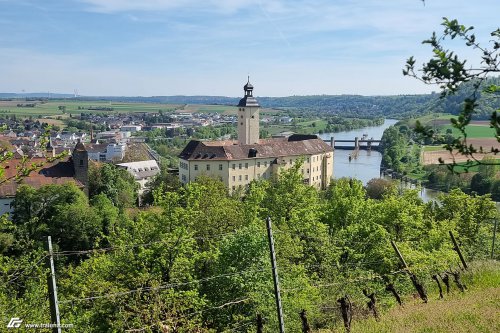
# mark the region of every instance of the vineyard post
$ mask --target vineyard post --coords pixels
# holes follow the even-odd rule
[[[428,300],[426,292],[424,287],[418,280],[416,275],[411,272],[396,244],[392,239],[391,243],[394,249],[405,269],[410,277],[411,281],[419,295],[422,300],[423,300],[426,304]]]
[[[491,259],[495,258],[494,257],[495,241],[496,237],[496,233],[497,227],[498,217],[496,217],[494,221],[493,237],[492,244],[491,255]]]
[[[469,269],[458,244],[454,236],[452,231],[450,229],[449,233],[452,241],[454,245],[454,248],[453,248],[457,253],[464,267],[464,269]]]
[[[46,264],[50,271],[49,275],[47,277],[48,288],[49,294],[49,302],[51,313],[51,323],[55,325],[52,329],[52,333],[61,333],[60,312],[59,312],[57,292],[55,269],[53,255],[53,251],[52,247],[51,236],[48,236],[47,241],[46,248],[48,252],[48,256],[46,262]]]
[[[274,245],[274,242],[271,225],[271,220],[269,216],[266,220],[269,243],[270,253],[272,268],[274,286],[276,306],[277,310],[277,314],[279,322],[279,329],[280,333],[284,333],[285,331],[283,312],[280,293],[279,281],[277,267],[276,257]]]

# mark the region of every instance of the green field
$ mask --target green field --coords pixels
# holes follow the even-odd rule
[[[445,150],[443,147],[444,146],[439,145],[437,146],[423,146],[423,151],[426,152],[438,151]]]
[[[237,112],[237,107],[235,106],[221,105],[205,105],[189,104],[182,108],[182,111],[186,112],[201,113],[213,113],[236,114]]]
[[[494,129],[489,127],[489,125],[481,126],[483,125],[470,125],[466,127],[466,133],[468,138],[493,138],[495,135],[495,131]],[[461,134],[458,130],[450,125],[446,125],[446,126],[441,127],[442,133],[446,133],[447,129],[451,129],[452,131],[452,135],[457,136]]]
[[[434,113],[427,115],[423,116],[416,119],[412,119],[408,120],[408,124],[411,126],[415,126],[417,119],[421,124],[425,126],[432,126],[448,124],[450,123],[450,119],[454,117],[453,115],[444,113]]]
[[[63,116],[66,114],[73,114],[90,113],[97,114],[99,113],[106,114],[140,112],[159,112],[159,110],[166,111],[173,111],[180,107],[179,105],[144,103],[126,103],[102,101],[94,101],[90,102],[86,101],[60,100],[52,100],[48,102],[26,102],[22,101],[10,102],[0,102],[0,115],[32,116]],[[15,103],[36,103],[36,107],[17,107]],[[112,111],[98,110],[88,110],[89,107],[101,107],[112,108]],[[59,106],[66,106],[65,114],[59,109]]]
[[[454,171],[459,173],[470,172],[478,172],[479,170],[479,166],[477,165],[470,167],[466,170],[464,166],[465,164],[466,166],[466,162],[462,162],[460,163],[456,163],[458,164],[454,167]]]

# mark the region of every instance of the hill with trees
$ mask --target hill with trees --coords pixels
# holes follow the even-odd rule
[[[474,89],[473,82],[467,82],[454,94],[440,100],[438,93],[415,95],[376,96],[346,95],[321,95],[278,97],[258,97],[259,104],[265,108],[269,108],[326,113],[348,117],[372,119],[381,117],[401,119],[411,117],[415,117],[438,112],[454,114],[458,114],[465,98]],[[176,104],[237,105],[239,98],[219,96],[188,96],[116,97],[111,96],[93,97],[80,96],[76,98],[67,98],[68,100],[130,102]],[[478,101],[478,111],[474,118],[479,119],[486,119],[490,116],[492,111],[500,107],[500,101],[496,98],[486,95],[480,95]],[[500,83],[500,78],[494,76],[483,82],[483,86]]]

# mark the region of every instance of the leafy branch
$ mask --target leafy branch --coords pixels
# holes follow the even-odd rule
[[[490,152],[484,151],[482,147],[477,148],[467,142],[466,126],[469,125],[478,105],[477,102],[482,92],[489,94],[500,94],[500,86],[492,85],[484,88],[484,81],[490,74],[500,72],[500,29],[491,32],[490,46],[486,47],[477,42],[473,26],[467,27],[460,24],[456,19],[450,20],[444,17],[441,25],[445,28],[439,37],[434,31],[430,38],[421,42],[432,47],[433,57],[419,69],[416,68],[416,61],[413,56],[408,59],[402,74],[417,79],[426,84],[439,86],[442,98],[455,94],[464,83],[471,81],[473,85],[473,92],[463,101],[463,107],[457,119],[451,119],[451,125],[460,132],[459,136],[443,146],[453,157],[453,163],[447,166],[452,172],[457,164],[454,157],[453,152],[457,152],[467,157],[467,161],[464,166],[465,170],[476,165],[496,163],[480,161],[477,157],[477,153],[483,154],[487,153],[498,154],[500,149],[492,147]],[[478,52],[480,60],[479,68],[467,67],[467,60],[463,60],[452,50],[445,48],[444,44],[447,39],[458,39]],[[498,110],[493,112],[490,118],[490,127],[495,129],[495,137],[500,143],[500,115]],[[435,133],[432,129],[424,126],[418,120],[415,131],[424,137],[436,138]],[[440,163],[445,164],[441,158]]]

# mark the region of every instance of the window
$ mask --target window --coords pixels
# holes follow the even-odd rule
[[[239,169],[242,169],[242,163],[239,163]]]
[[[221,164],[219,164],[219,170],[223,170],[223,165]]]
[[[242,118],[240,119],[243,119],[243,115],[239,116]]]
[[[194,170],[198,170],[198,166],[196,163],[194,166]]]
[[[241,122],[240,124],[242,127],[243,123],[243,122]]]
[[[293,163],[291,158],[290,160],[290,164],[292,164]]]
[[[206,166],[206,170],[209,171],[210,171],[210,164],[207,164]]]
[[[236,164],[233,163],[232,165],[232,169],[235,170]]]
[[[248,175],[245,175],[245,179],[247,182],[249,178]]]
[[[242,175],[239,175],[239,181],[242,181]]]
[[[236,181],[236,177],[234,176],[232,176],[233,183],[234,182]]]
[[[310,163],[310,158],[308,156],[307,160],[307,163]]]
[[[267,167],[267,161],[264,162],[264,167]]]
[[[245,169],[248,169],[248,163],[245,163]]]
[[[257,167],[260,167],[260,162],[257,162]]]
[[[255,118],[252,114],[251,118],[254,119]]]
[[[82,166],[84,165],[84,160],[82,159],[79,160],[79,165]]]
[[[236,186],[232,186],[232,190],[235,191],[236,190]]]
[[[308,167],[307,171],[308,175],[310,173],[310,169]]]
[[[185,182],[186,182],[186,175],[183,174],[182,177],[182,181]]]

